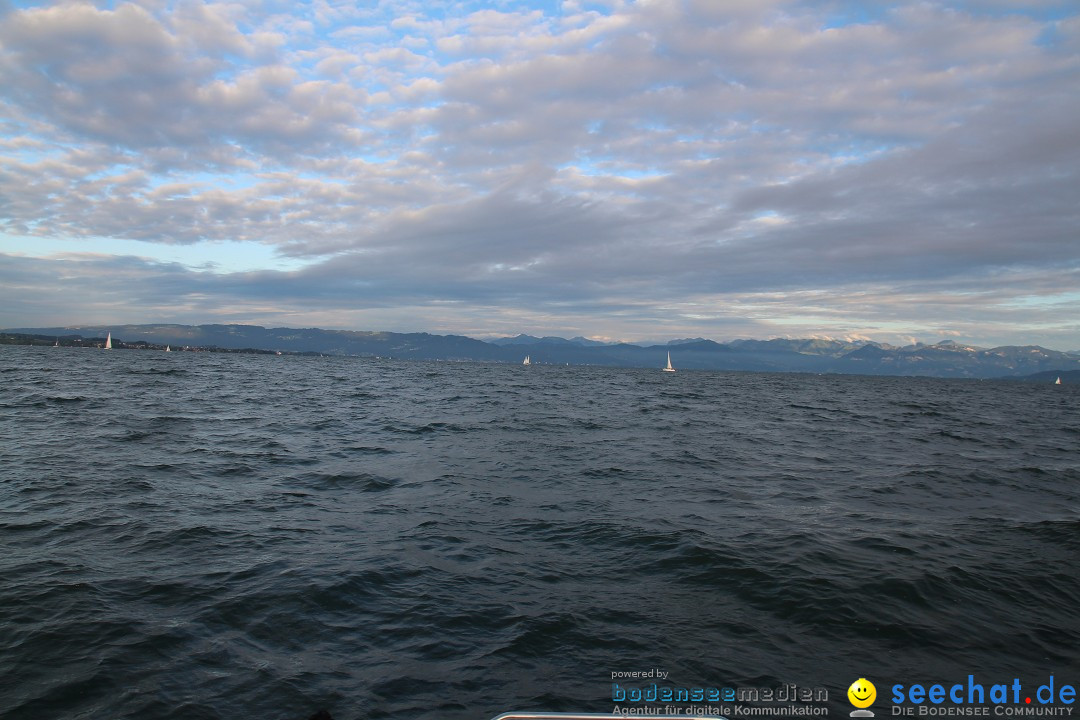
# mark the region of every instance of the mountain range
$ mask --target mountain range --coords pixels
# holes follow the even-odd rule
[[[163,346],[238,349],[244,348],[348,356],[385,357],[401,359],[519,363],[529,354],[533,364],[592,365],[631,367],[663,367],[669,351],[676,369],[694,369],[986,378],[1005,377],[1080,370],[1080,355],[1031,346],[976,347],[947,340],[938,343],[895,346],[881,343],[815,339],[737,340],[725,343],[698,338],[644,346],[626,343],[607,344],[583,338],[539,337],[524,335],[485,341],[459,335],[333,330],[314,328],[268,328],[252,325],[203,325],[143,324],[135,325],[33,328],[12,328],[4,332],[101,342],[110,331],[115,342],[144,343]]]

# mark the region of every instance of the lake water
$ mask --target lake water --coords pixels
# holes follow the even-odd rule
[[[881,699],[893,683],[961,682],[971,673],[986,682],[1080,682],[1080,392],[1074,387],[987,381],[404,362],[366,359],[1,347],[0,372],[0,713],[4,718],[304,718],[323,707],[337,720],[355,718],[488,718],[508,710],[612,711],[612,673],[660,668],[676,686],[827,687],[832,716],[847,717],[846,687],[859,676],[874,679]]]

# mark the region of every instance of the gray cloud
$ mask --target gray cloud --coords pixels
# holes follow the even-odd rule
[[[232,142],[273,153],[290,153],[306,147],[323,148],[329,143],[347,143],[364,92],[344,84],[303,79],[291,66],[269,64],[242,69],[226,60],[227,55],[257,56],[259,39],[242,36],[219,8],[186,1],[169,16],[171,28],[140,6],[122,3],[114,10],[100,10],[84,3],[11,12],[0,27],[6,94],[22,108],[79,137],[141,150],[180,147],[190,151]]]

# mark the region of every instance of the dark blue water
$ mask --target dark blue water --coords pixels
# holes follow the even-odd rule
[[[507,709],[611,711],[611,672],[659,667],[680,685],[823,686],[835,694],[834,714],[846,713],[844,690],[857,677],[874,678],[882,695],[889,684],[1022,677],[1080,681],[1080,418],[1077,387],[985,381],[418,363],[372,360],[0,347],[0,714],[8,718],[304,718],[323,707],[339,718],[488,718]]]

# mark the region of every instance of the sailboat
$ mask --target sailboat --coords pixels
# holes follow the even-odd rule
[[[59,346],[58,337],[54,344],[54,347],[59,347]]]
[[[111,332],[109,332],[107,338],[105,345],[104,344],[104,349],[112,349],[111,336]]]
[[[169,345],[167,345],[165,351],[166,352],[171,352],[171,349]]]
[[[531,363],[530,356],[526,355],[524,359],[523,364],[524,365],[531,365]]]
[[[1054,384],[1056,385],[1060,385],[1062,384],[1061,379],[1060,377],[1057,377]]]
[[[671,363],[670,350],[667,354],[667,365],[662,370],[665,372],[675,372],[675,367],[674,369]]]

